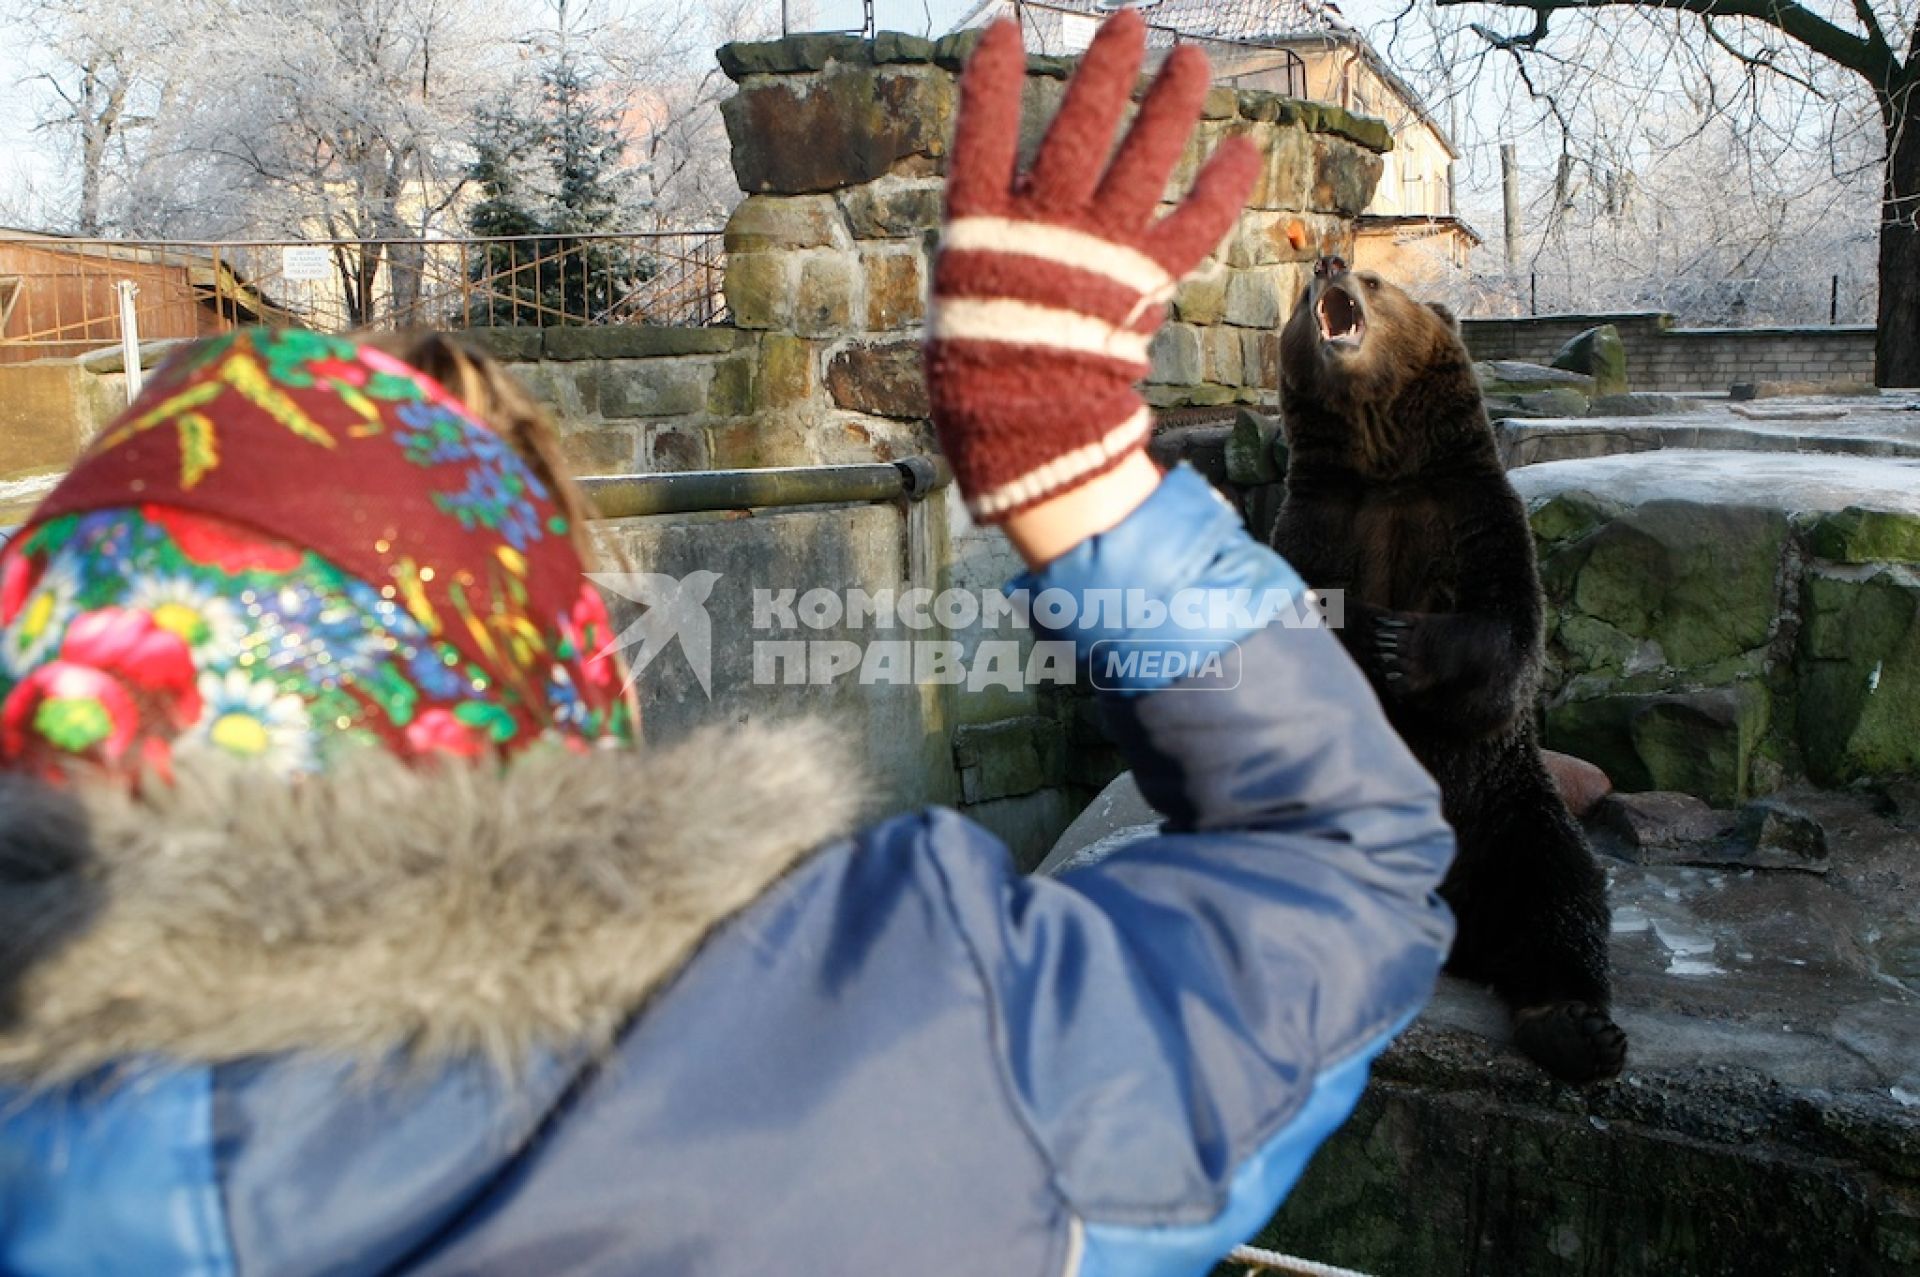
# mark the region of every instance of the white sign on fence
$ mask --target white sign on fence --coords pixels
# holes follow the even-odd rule
[[[316,246],[287,246],[282,249],[282,278],[294,282],[309,282],[324,281],[330,277],[331,267],[327,247]]]
[[[1078,54],[1086,51],[1099,27],[1100,20],[1097,16],[1057,12],[1060,25],[1061,52],[1067,55]]]

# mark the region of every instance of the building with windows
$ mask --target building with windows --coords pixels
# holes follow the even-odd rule
[[[1164,50],[1179,42],[1202,45],[1220,83],[1330,104],[1386,122],[1394,138],[1373,200],[1359,221],[1355,265],[1376,270],[1412,288],[1445,286],[1465,272],[1468,254],[1481,238],[1455,211],[1452,166],[1458,156],[1448,135],[1414,91],[1344,19],[1332,0],[1148,0],[1133,5],[1149,23],[1149,48]],[[1071,56],[1085,49],[1101,19],[1120,5],[1109,0],[982,0],[955,27],[981,26],[1002,17],[1019,22],[1030,53]]]

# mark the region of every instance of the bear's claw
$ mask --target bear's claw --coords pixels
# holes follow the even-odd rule
[[[1627,1037],[1602,1008],[1581,1001],[1566,1001],[1519,1009],[1514,1015],[1514,1045],[1554,1077],[1571,1084],[1580,1085],[1612,1079],[1622,1071],[1627,1057]]]
[[[1373,638],[1374,651],[1385,681],[1398,684],[1407,677],[1406,654],[1402,645],[1413,625],[1411,620],[1382,616],[1376,620]]]

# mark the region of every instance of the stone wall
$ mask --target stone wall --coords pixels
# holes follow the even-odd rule
[[[1562,315],[1507,319],[1466,319],[1462,325],[1469,347],[1477,360],[1520,360],[1546,365],[1568,340],[1590,327],[1612,323],[1619,331],[1627,350],[1628,375],[1634,390],[1725,392],[1732,384],[1760,382],[1845,382],[1872,385],[1875,374],[1875,330],[1870,326],[1856,326],[1731,329],[1689,329],[1672,327],[1672,316],[1661,313]]]
[[[885,33],[876,38],[809,36],[722,48],[720,63],[741,89],[723,108],[744,199],[726,226],[728,327],[694,331],[583,329],[477,331],[467,335],[506,359],[557,413],[572,460],[585,472],[662,471],[891,460],[934,450],[918,361],[959,70],[978,33],[933,42]],[[1160,408],[1267,402],[1276,376],[1273,333],[1319,252],[1350,252],[1353,218],[1370,198],[1390,138],[1380,123],[1266,94],[1217,91],[1168,191],[1176,197],[1226,132],[1250,133],[1268,156],[1252,206],[1196,280],[1182,287],[1153,355],[1147,397]],[[1120,768],[1083,692],[1070,688],[786,688],[753,681],[747,646],[716,657],[713,697],[656,690],[647,709],[658,731],[677,735],[702,719],[821,710],[856,725],[883,771],[884,789],[903,800],[951,802],[1005,838],[1024,862],[1034,863],[1079,808]],[[672,574],[702,566],[726,571],[727,583],[904,589],[905,546],[876,507],[635,521],[617,535],[633,561]],[[944,495],[918,511],[940,556],[921,571],[935,589],[995,590],[1020,567],[1003,537],[969,522],[959,502]],[[1061,97],[1070,62],[1035,58],[1029,69],[1025,142],[1030,149]],[[972,664],[986,642],[1018,638],[1023,661],[1033,637],[969,625],[939,631]],[[743,594],[714,626],[739,638]]]
[[[871,41],[839,36],[806,36],[721,49],[721,65],[741,89],[725,106],[736,176],[749,195],[729,222],[727,292],[733,322],[778,350],[777,362],[794,371],[778,411],[811,416],[820,445],[848,449],[899,438],[924,411],[916,361],[960,67],[979,35],[969,31],[934,42],[885,33]],[[1147,396],[1158,407],[1268,402],[1276,378],[1276,329],[1321,252],[1351,252],[1354,219],[1371,197],[1390,138],[1379,122],[1269,94],[1216,89],[1207,99],[1205,117],[1170,183],[1169,197],[1181,194],[1221,136],[1242,132],[1259,144],[1267,160],[1247,213],[1197,278],[1182,286],[1153,353]],[[1071,61],[1036,57],[1030,61],[1023,143],[1030,153],[1061,98]]]
[[[1882,459],[1700,453],[1605,457],[1524,467],[1511,475],[1530,504],[1548,610],[1549,679],[1543,708],[1546,745],[1598,763],[1623,790],[1682,790],[1724,807],[1800,779],[1833,787],[1920,774],[1920,503],[1911,496],[1916,467]]]

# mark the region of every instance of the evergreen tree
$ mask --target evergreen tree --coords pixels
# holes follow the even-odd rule
[[[470,322],[541,327],[602,320],[658,267],[644,255],[617,241],[582,238],[615,229],[632,176],[620,166],[627,145],[619,129],[619,113],[601,91],[602,78],[588,57],[578,50],[568,23],[567,0],[558,0],[556,38],[528,92],[511,94],[476,116],[475,158],[468,175],[482,195],[467,214],[470,232],[479,237],[533,237],[486,244],[469,267],[473,281],[486,284],[487,302]],[[534,110],[523,109],[530,96]]]

